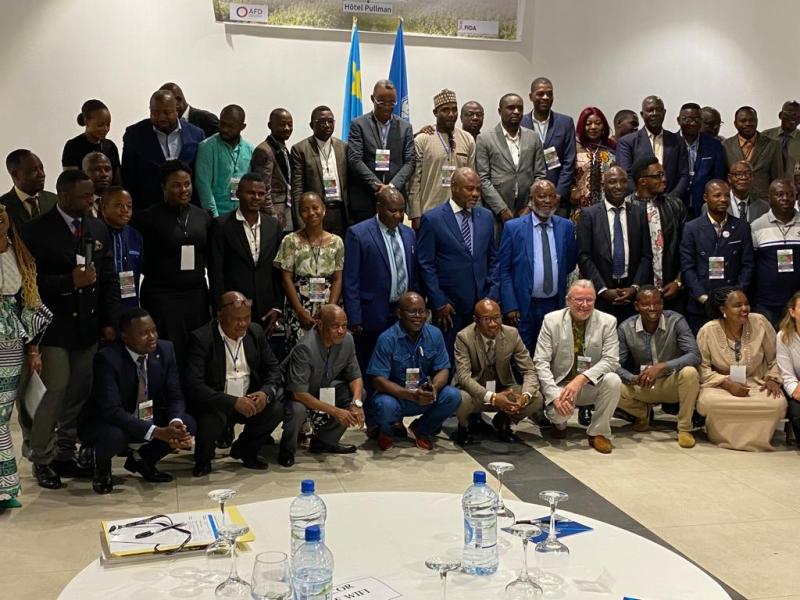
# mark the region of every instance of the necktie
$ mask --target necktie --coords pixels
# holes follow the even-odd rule
[[[36,218],[40,215],[40,211],[38,203],[38,196],[34,195],[29,197],[24,201],[27,203],[29,212],[32,218]]]
[[[138,386],[137,393],[137,406],[147,401],[147,380],[145,363],[146,359],[146,354],[138,357],[136,361],[137,363]]]
[[[494,340],[487,340],[486,345],[486,349],[487,365],[494,368],[496,361],[495,344]]]
[[[396,301],[406,291],[407,285],[407,274],[403,254],[403,250],[398,239],[397,230],[393,229],[388,231],[393,256],[392,257],[395,266],[396,276],[395,286],[393,291],[391,300]]]
[[[741,201],[738,205],[739,211],[739,216],[742,220],[747,221],[747,208],[748,210],[747,204],[745,201]]]
[[[613,226],[614,232],[612,262],[613,271],[612,276],[616,279],[621,279],[625,271],[625,258],[623,232],[621,221],[621,213],[623,207],[613,208],[615,213]]]
[[[470,224],[471,214],[467,210],[463,210],[459,213],[461,220],[461,231],[464,242],[470,253],[471,254],[473,250],[471,223]]]
[[[79,219],[73,219],[72,223],[73,229],[73,234],[76,239],[80,239],[82,234],[81,225],[81,220]]]
[[[553,290],[553,274],[551,252],[547,227],[547,223],[541,221],[539,225],[541,229],[542,249],[543,271],[544,269],[543,284],[542,289],[545,294],[550,295]]]
[[[781,143],[783,159],[785,166],[789,164],[788,146],[790,139],[790,133],[784,131],[781,135],[782,138]]]

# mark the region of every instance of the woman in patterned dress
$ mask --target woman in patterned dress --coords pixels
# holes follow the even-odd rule
[[[344,261],[344,246],[341,237],[323,230],[323,221],[325,214],[325,205],[317,194],[309,192],[300,197],[298,209],[304,225],[302,229],[288,235],[283,239],[274,263],[282,272],[282,280],[287,302],[287,310],[285,314],[287,354],[304,334],[317,323],[319,310],[324,304],[338,304],[341,298],[342,286],[342,272]]]
[[[616,143],[609,139],[610,131],[608,122],[602,111],[596,107],[587,107],[581,112],[576,125],[576,179],[571,189],[572,219],[577,223],[581,209],[598,202],[602,199],[602,176],[615,162]]]
[[[34,259],[18,235],[4,206],[0,204],[0,510],[22,506],[17,499],[20,489],[16,460],[9,427],[10,419],[17,395],[17,387],[23,365],[30,371],[40,372],[42,364],[37,344],[53,316],[42,303],[36,283],[36,269]]]

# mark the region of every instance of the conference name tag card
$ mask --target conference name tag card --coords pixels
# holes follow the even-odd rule
[[[118,275],[120,286],[120,297],[124,299],[136,297],[136,293],[134,275],[134,271],[121,271]]]
[[[485,386],[487,391],[492,393],[496,393],[496,381],[494,380],[491,380],[487,381]]]
[[[561,167],[560,159],[559,159],[556,148],[552,146],[543,150],[543,152],[547,169],[550,170]]]
[[[85,258],[83,255],[76,254],[76,266],[85,266],[86,263]]]
[[[440,179],[441,181],[441,187],[446,188],[451,188],[451,183],[452,177],[456,169],[456,165],[443,165],[441,169]]]
[[[137,415],[140,420],[147,421],[153,421],[153,400],[148,400],[137,404]]]
[[[319,277],[311,277],[309,280],[309,298],[312,303],[325,303],[327,300],[327,292],[326,279]]]
[[[245,396],[246,390],[245,381],[245,377],[232,377],[226,381],[225,386],[225,393],[233,396],[237,398]]]
[[[350,600],[354,599],[363,600],[391,600],[402,597],[402,594],[393,589],[381,581],[373,577],[364,577],[340,584],[336,585],[333,590],[332,600]]]
[[[193,245],[185,245],[181,247],[180,270],[183,271],[193,271],[195,268],[195,249]]]
[[[324,388],[320,388],[320,401],[331,406],[335,406],[335,387],[326,387]]]
[[[725,257],[717,257],[711,256],[708,258],[709,264],[708,263],[709,273],[709,279],[724,279],[725,275]]]
[[[416,390],[419,386],[420,376],[420,368],[407,368],[405,375],[405,385],[406,389]]]
[[[731,381],[742,384],[746,384],[746,365],[731,365],[730,370],[729,376]]]
[[[238,186],[241,178],[231,178],[229,186],[230,192],[230,199],[233,201],[238,201]]]
[[[577,358],[577,374],[581,374],[590,369],[592,365],[592,361],[591,357],[587,356],[582,356],[578,355]]]
[[[340,200],[340,197],[337,180],[333,177],[323,177],[323,183],[324,189],[325,199],[331,201],[335,201]]]
[[[777,260],[778,272],[794,272],[793,249],[779,249],[777,252]]]
[[[380,148],[376,149],[375,164],[375,171],[389,171],[390,167],[390,149],[385,149]]]

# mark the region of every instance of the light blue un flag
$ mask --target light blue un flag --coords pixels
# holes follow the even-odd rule
[[[350,125],[352,120],[362,115],[363,110],[362,103],[362,96],[359,39],[357,20],[354,18],[351,39],[351,45],[347,67],[343,115],[342,122],[342,140],[347,141],[349,135]]]
[[[398,26],[390,69],[389,75],[389,79],[395,86],[397,93],[397,103],[394,108],[393,113],[405,120],[410,122],[408,83],[405,54],[403,27],[403,20],[401,19]]]

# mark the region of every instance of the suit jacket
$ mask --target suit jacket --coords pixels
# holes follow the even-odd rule
[[[504,315],[512,311],[519,311],[522,319],[527,318],[534,287],[534,262],[541,259],[541,248],[534,247],[533,236],[533,218],[531,214],[505,222],[503,230],[497,262],[497,281],[500,291],[500,301]],[[576,268],[577,250],[573,222],[562,217],[552,216],[558,267],[557,293],[560,306],[564,304],[565,300],[567,279]]]
[[[732,216],[728,217],[721,236],[717,236],[716,231],[707,215],[703,215],[686,224],[680,248],[682,285],[688,290],[687,312],[704,315],[705,309],[697,298],[719,287],[728,286],[735,286],[746,290],[752,282],[754,269],[754,253],[750,227],[746,222]],[[725,258],[725,275],[723,279],[709,279],[709,260],[712,256]]]
[[[220,411],[229,414],[233,411],[237,397],[225,393],[226,373],[226,350],[219,330],[217,318],[213,320],[191,333],[188,358],[184,376],[186,389],[190,402],[189,412],[194,414],[211,411]],[[282,395],[280,363],[271,351],[263,329],[255,323],[251,323],[243,341],[243,348],[250,373],[250,378],[247,393],[262,391],[267,395],[269,402],[279,401]]]
[[[382,147],[378,128],[372,112],[352,120],[350,127],[347,152],[350,208],[356,219],[363,220],[363,216],[375,213],[375,192],[381,184],[391,184],[405,195],[415,167],[415,153],[412,127],[408,122],[392,114],[388,136],[387,147],[390,151],[390,162],[389,171],[375,171],[376,149]]]
[[[769,212],[770,206],[767,200],[753,197],[751,193],[747,210],[747,219],[748,224],[752,224],[756,219]],[[731,192],[731,202],[727,211],[730,216],[737,216],[734,213],[734,205],[737,201],[734,195]],[[701,212],[702,215],[707,215],[708,208],[706,204],[703,204]]]
[[[529,188],[535,180],[545,178],[547,174],[546,165],[541,143],[537,134],[526,128],[520,128],[520,157],[518,165],[514,165],[504,134],[503,124],[498,124],[493,131],[479,134],[476,143],[476,167],[481,180],[481,188],[484,204],[496,215],[508,208],[515,214],[521,209],[528,205]]]
[[[663,241],[662,260],[662,277],[664,285],[676,280],[680,274],[680,243],[687,218],[687,209],[683,202],[673,195],[663,194],[657,201],[661,223]],[[640,199],[633,193],[628,199],[637,203],[646,214],[646,201]],[[652,238],[651,240],[651,252],[652,250]]]
[[[123,183],[132,196],[135,210],[139,211],[152,205],[163,201],[163,193],[160,180],[159,169],[166,161],[164,154],[150,119],[145,119],[128,127],[123,137],[123,150],[121,167]],[[181,134],[182,146],[179,159],[192,168],[197,153],[198,145],[206,137],[201,129],[181,119]]]
[[[81,422],[98,418],[125,431],[133,441],[142,442],[153,422],[138,419],[138,379],[137,366],[122,340],[118,340],[112,344],[102,349],[95,355],[92,394],[81,415]],[[162,421],[169,422],[174,419],[182,419],[186,413],[184,397],[179,378],[173,344],[165,340],[158,340],[156,351],[147,355],[147,386],[149,398],[153,400],[153,412],[165,417]]]
[[[17,229],[33,219],[25,207],[17,194],[13,186],[10,191],[0,197],[0,202],[6,209],[12,221]],[[38,194],[40,216],[51,210],[57,203],[57,195],[47,191],[43,191]]]
[[[545,316],[535,350],[534,361],[542,394],[546,404],[551,404],[560,393],[559,386],[572,371],[574,360],[574,343],[572,327],[572,317],[568,308],[549,313]],[[615,373],[619,367],[619,343],[616,318],[608,314],[595,309],[589,318],[586,327],[584,341],[584,356],[591,357],[591,367],[582,373],[595,386],[606,374]]]
[[[784,177],[793,180],[796,166],[800,160],[800,130],[796,129],[790,134],[787,151],[788,153],[788,159],[784,165]],[[763,135],[777,141],[779,146],[781,146],[781,155],[782,153],[782,140],[781,136],[783,132],[781,126],[768,129],[762,132]]]
[[[753,170],[753,182],[751,190],[751,196],[757,198],[767,198],[769,185],[771,181],[784,175],[784,169],[781,146],[779,142],[763,134],[758,134],[750,162]],[[739,144],[738,135],[734,135],[723,142],[727,163],[729,167],[736,162],[744,160],[744,155]]]
[[[582,276],[592,281],[598,294],[605,288],[618,287],[613,281],[613,251],[605,201],[591,206],[582,210],[577,230],[578,250],[578,264]],[[646,214],[641,204],[626,199],[628,256],[627,276],[620,285],[626,288],[633,284],[643,285],[652,283],[652,250]]]
[[[292,180],[291,187],[292,203],[296,210],[299,206],[299,200],[304,192],[316,192],[321,198],[326,199],[323,181],[323,172],[320,151],[313,135],[295,144],[292,148],[290,156],[292,165]],[[331,141],[336,164],[339,186],[340,199],[345,210],[345,221],[347,221],[348,213],[348,183],[347,144],[339,139],[331,137]]]
[[[517,384],[512,368],[512,364],[523,377],[521,393],[529,393],[533,398],[540,395],[539,386],[533,361],[516,328],[503,325],[495,340],[495,370],[498,386],[507,388]],[[467,392],[470,396],[483,399],[487,391],[485,386],[486,380],[487,360],[484,340],[474,322],[457,333],[455,344],[455,370],[454,385]]]
[[[693,216],[699,215],[704,203],[704,195],[705,185],[713,179],[725,179],[727,172],[727,167],[724,150],[719,140],[702,132],[699,137],[697,156],[694,164],[691,169],[693,173],[689,187],[683,197]],[[681,139],[685,146],[685,141],[681,135]]]
[[[208,138],[219,132],[219,118],[211,112],[193,107],[190,106],[187,121],[191,124],[199,128],[204,132],[205,138]]]
[[[365,331],[380,333],[389,326],[390,316],[391,277],[390,259],[377,219],[372,218],[348,228],[345,237],[345,259],[343,273],[343,299],[349,326],[361,325]],[[416,234],[410,227],[401,224],[398,228],[403,244],[408,282],[408,291],[419,291],[417,255],[416,248]]]
[[[54,317],[40,344],[71,349],[87,347],[98,342],[101,327],[108,326],[116,328],[120,304],[119,282],[114,270],[112,254],[108,231],[105,223],[92,217],[82,217],[83,239],[78,243],[58,210],[54,209],[23,225],[21,232],[23,239],[37,263],[37,282],[42,301],[51,311]],[[85,255],[84,241],[90,233],[94,240],[93,263],[97,272],[97,281],[92,285],[77,289],[73,287],[72,271],[77,265],[76,254]]]
[[[275,150],[269,142],[269,138],[255,147],[251,161],[251,171],[260,175],[267,185],[267,203],[277,204],[291,205],[291,172],[287,174],[276,163]],[[280,223],[282,218],[275,215]]]
[[[677,134],[663,129],[663,159],[662,163],[666,176],[666,188],[665,193],[683,197],[688,189],[689,179],[689,166],[688,153],[684,140]],[[632,165],[640,158],[654,155],[652,146],[648,136],[647,128],[643,128],[624,136],[617,142],[616,159],[617,165],[625,169],[629,177],[629,191],[633,191],[635,186],[631,176]]]
[[[236,219],[237,210],[217,218],[213,221],[209,238],[208,267],[212,307],[216,310],[220,296],[227,291],[238,291],[253,301],[252,318],[254,322],[260,323],[265,314],[273,308],[282,309],[284,297],[280,272],[273,264],[282,238],[281,228],[277,220],[264,214],[260,215],[260,246],[258,260],[254,261],[242,222]]]
[[[422,215],[418,234],[417,249],[422,281],[431,307],[438,309],[449,303],[459,314],[472,314],[476,301],[489,295],[492,289],[496,255],[494,236],[494,219],[490,211],[480,206],[473,207],[473,250],[471,254],[464,242],[459,223],[448,201]]]
[[[561,208],[567,215],[570,207],[570,189],[575,180],[576,158],[576,131],[573,119],[569,116],[551,111],[545,139],[542,145],[544,149],[555,147],[559,160],[560,166],[547,170],[546,178],[554,184],[561,199]],[[524,115],[521,121],[521,127],[535,131],[533,123],[533,117],[532,112]]]

